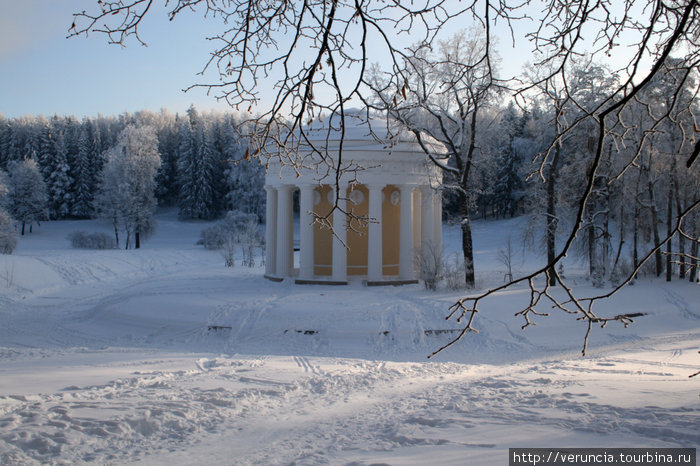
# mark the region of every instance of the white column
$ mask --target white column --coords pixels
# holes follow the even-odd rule
[[[442,250],[442,192],[438,190],[438,191],[434,193],[433,198],[434,205],[433,206],[434,221],[433,224],[434,230],[433,239],[434,243],[438,250]]]
[[[276,245],[277,223],[277,190],[271,186],[266,186],[266,208],[265,263],[265,274],[269,276],[275,275],[276,267]]]
[[[400,185],[400,191],[401,195],[400,200],[400,230],[399,253],[399,278],[403,280],[410,280],[414,279],[414,259],[413,236],[413,186],[409,185]]]
[[[313,201],[314,185],[307,184],[300,187],[300,259],[299,278],[304,279],[311,279],[314,274],[314,233],[313,224],[314,218],[312,213],[313,207]]]
[[[434,205],[433,192],[430,186],[424,186],[421,190],[421,244],[422,248],[434,248],[436,245],[434,239]]]
[[[368,226],[368,280],[373,281],[381,280],[383,276],[383,253],[382,244],[383,240],[382,233],[382,193],[383,185],[368,185],[369,195],[369,211],[368,213],[370,222]]]
[[[347,240],[347,218],[346,213],[340,211],[347,209],[347,184],[341,184],[340,189],[340,195],[341,199],[338,202],[338,209],[334,210],[333,215],[333,229],[334,235],[333,239],[332,260],[332,279],[335,281],[347,281],[347,250],[346,246]]]
[[[286,277],[291,275],[292,244],[293,239],[289,237],[292,230],[292,220],[293,216],[292,203],[292,185],[282,185],[278,189],[277,239],[276,240],[277,247],[276,254],[276,275],[280,277]]]

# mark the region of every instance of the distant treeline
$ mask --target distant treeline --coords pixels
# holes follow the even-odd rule
[[[256,161],[241,160],[247,145],[238,120],[231,114],[198,113],[193,106],[184,115],[143,111],[134,114],[124,113],[118,116],[101,116],[79,120],[72,116],[30,116],[8,119],[0,115],[0,169],[6,172],[11,162],[30,159],[36,162],[46,184],[48,215],[49,219],[90,218],[95,216],[95,199],[107,150],[116,145],[118,135],[128,126],[152,126],[156,131],[161,162],[156,179],[156,197],[160,206],[177,206],[182,219],[215,219],[232,208],[264,217],[264,168]]]

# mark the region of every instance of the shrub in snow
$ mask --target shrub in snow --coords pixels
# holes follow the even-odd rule
[[[82,231],[77,231],[68,235],[68,238],[73,248],[88,249],[115,249],[117,246],[114,238],[110,235],[101,232],[89,233]]]
[[[198,243],[211,250],[221,250],[227,267],[233,266],[234,256],[236,247],[240,245],[243,256],[242,265],[250,267],[254,266],[254,250],[262,245],[262,240],[257,215],[252,213],[245,213],[238,211],[229,211],[225,218],[202,231]]]
[[[202,245],[207,249],[214,250],[218,250],[223,248],[227,238],[227,236],[229,237],[234,233],[229,230],[221,223],[217,223],[203,230],[200,235],[200,239],[196,244]]]
[[[18,240],[18,236],[14,226],[14,221],[10,215],[3,209],[0,209],[0,253],[5,254],[11,254],[17,246]]]
[[[455,290],[462,289],[466,286],[464,278],[464,262],[462,257],[458,254],[454,254],[451,259],[445,262],[443,270],[444,270],[443,275],[446,287],[451,290]]]
[[[443,265],[442,250],[434,245],[430,241],[419,249],[416,255],[416,264],[419,271],[420,277],[423,281],[426,288],[432,290],[436,290],[439,282],[443,274]]]
[[[234,261],[235,257],[236,242],[232,234],[225,239],[224,244],[221,249],[221,253],[224,258],[226,267],[233,267],[235,263]]]

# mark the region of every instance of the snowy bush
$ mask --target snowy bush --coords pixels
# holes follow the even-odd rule
[[[14,226],[14,221],[10,215],[3,209],[0,209],[0,253],[5,254],[11,254],[17,246],[18,240],[18,236]]]
[[[89,233],[82,231],[77,231],[68,235],[68,238],[73,248],[86,249],[116,249],[116,244],[115,239],[110,235],[101,232]]]
[[[256,248],[261,246],[262,240],[257,215],[252,213],[245,213],[238,211],[229,211],[225,218],[202,231],[200,239],[197,243],[211,250],[220,250],[225,260],[225,264],[229,267],[233,266],[234,256],[236,247],[240,245],[243,256],[242,265],[250,267],[255,266],[254,253]]]
[[[464,277],[464,264],[463,259],[459,254],[455,254],[448,260],[444,261],[443,274],[445,285],[449,290],[456,290],[463,289],[466,285]]]
[[[227,229],[225,225],[221,223],[217,223],[203,230],[200,235],[200,239],[196,244],[202,245],[207,249],[214,250],[218,250],[223,248],[226,242],[227,238],[231,236],[233,232]]]
[[[416,262],[417,268],[426,288],[432,290],[436,290],[439,282],[443,274],[443,265],[442,250],[430,242],[418,249],[416,256]]]
[[[236,243],[232,233],[225,240],[223,245],[221,249],[221,253],[224,258],[226,267],[233,267],[235,264],[235,257]]]

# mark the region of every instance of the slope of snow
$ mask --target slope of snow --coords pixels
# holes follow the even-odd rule
[[[613,324],[593,332],[587,357],[579,356],[585,325],[556,311],[524,331],[514,315],[530,297],[524,286],[508,290],[483,303],[475,326],[480,329],[429,361],[426,356],[449,340],[461,326],[443,317],[460,292],[427,292],[420,286],[367,288],[357,281],[346,287],[300,286],[263,280],[262,267],[225,269],[221,255],[194,245],[206,223],[177,221],[172,211],[158,215],[159,228],[140,251],[88,251],[71,249],[65,236],[77,230],[110,232],[107,226],[94,221],[48,222],[23,239],[13,256],[0,256],[0,464],[191,464],[195,462],[210,464],[505,464],[509,447],[576,446],[625,447],[696,447],[700,441],[700,379],[687,377],[700,367],[700,293],[696,284],[642,279],[599,307],[600,314],[647,313],[628,328]],[[504,269],[497,255],[512,234],[516,271],[534,269],[543,259],[516,249],[522,219],[474,223],[478,283],[485,288],[502,282]],[[596,292],[573,265],[567,267],[579,292]],[[458,228],[444,227],[447,253],[458,251]]]

